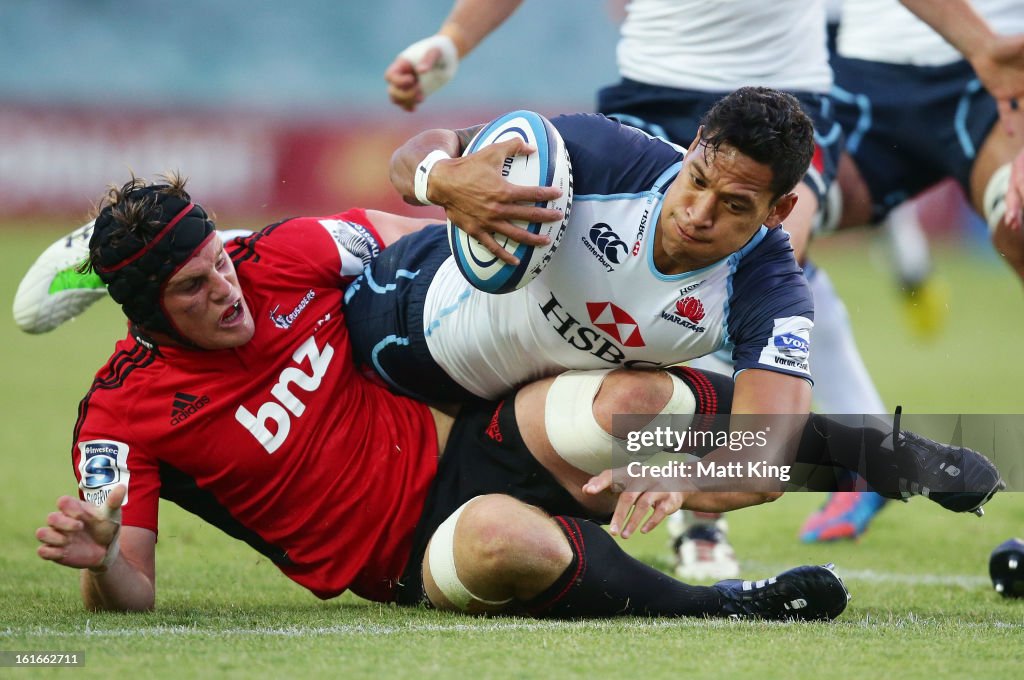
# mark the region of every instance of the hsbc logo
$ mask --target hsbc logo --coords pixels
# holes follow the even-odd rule
[[[308,372],[304,368],[289,366],[282,370],[276,383],[270,391],[271,399],[260,405],[255,415],[244,406],[238,406],[234,417],[264,448],[268,454],[273,454],[286,440],[290,431],[291,417],[301,418],[306,408],[305,403],[294,393],[293,387],[310,394],[318,389],[333,357],[334,351],[330,344],[325,344],[322,350],[316,344],[315,336],[311,336],[292,355],[293,361],[300,366],[308,361]],[[273,423],[273,431],[267,426]]]
[[[623,346],[630,347],[644,347],[645,343],[641,336],[638,323],[624,310],[611,302],[588,302],[586,306],[592,323]]]
[[[551,324],[554,331],[564,339],[567,344],[575,349],[588,353],[609,364],[629,368],[650,368],[662,366],[659,362],[634,359],[627,359],[624,351],[619,345],[634,347],[645,346],[636,323],[625,311],[609,302],[587,304],[588,312],[594,327],[582,323],[565,310],[552,293],[547,302],[540,306],[540,311]]]
[[[640,221],[638,230],[636,234],[636,238],[631,253],[633,256],[637,256],[640,252],[642,240],[643,240],[649,216],[650,210],[648,207],[644,212]]]

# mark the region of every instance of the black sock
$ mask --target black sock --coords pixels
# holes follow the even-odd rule
[[[692,391],[696,400],[696,406],[695,413],[700,414],[730,414],[734,388],[734,384],[731,376],[709,371],[687,367],[667,367],[666,370],[681,379]]]
[[[873,488],[892,492],[898,486],[896,466],[890,453],[880,447],[892,429],[891,425],[877,419],[858,416],[830,416],[811,414],[799,444],[796,462],[806,465],[798,473],[801,478],[794,481],[811,489],[825,491],[848,490],[857,483],[850,478],[862,477]],[[696,401],[696,414],[692,426],[694,430],[728,431],[734,385],[731,377],[720,373],[687,367],[671,367],[666,369],[684,381],[694,394]],[[700,455],[706,454],[706,449],[694,452]]]
[[[720,593],[713,588],[687,585],[631,557],[618,546],[615,540],[598,525],[587,520],[558,515],[555,520],[567,538],[573,553],[572,563],[554,584],[525,606],[533,616],[556,618],[605,617],[624,615],[655,616],[715,616],[721,614],[722,600]]]
[[[891,426],[887,427],[879,421],[875,426],[854,416],[830,416],[811,414],[803,433],[798,451],[797,462],[812,465],[833,466],[860,476],[875,490],[881,493],[891,493],[898,489],[898,471],[895,459],[890,450],[882,447],[891,432]],[[843,476],[839,474],[840,484]]]

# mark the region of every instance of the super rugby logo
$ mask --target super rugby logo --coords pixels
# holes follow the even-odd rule
[[[294,366],[287,367],[280,373],[277,383],[269,390],[273,398],[260,405],[255,415],[244,406],[238,406],[234,417],[264,448],[268,454],[273,454],[287,440],[291,425],[291,416],[301,417],[307,407],[292,391],[292,386],[309,393],[318,390],[335,352],[330,344],[325,344],[322,350],[316,345],[315,336],[311,336],[291,355],[294,362],[300,365],[308,361],[309,372]],[[268,426],[271,422],[274,426],[273,431]]]
[[[97,505],[101,505],[114,487],[120,484],[128,485],[130,476],[127,466],[128,445],[120,442],[105,440],[92,440],[78,443],[80,455],[78,466],[80,478],[80,487],[86,500]]]
[[[589,241],[585,235],[582,240],[585,246],[609,272],[614,271],[613,265],[617,265],[621,263],[629,252],[627,246],[607,223],[596,223],[589,230]]]
[[[291,325],[314,298],[316,294],[314,290],[310,289],[291,312],[286,315],[277,313],[280,305],[275,306],[268,314],[276,327],[285,330],[290,329]]]
[[[583,324],[565,309],[552,293],[547,301],[539,309],[551,325],[553,330],[565,340],[568,345],[580,351],[585,352],[611,365],[620,365],[626,367],[659,367],[662,363],[636,359],[627,359],[624,351],[617,343],[632,347],[641,347],[645,346],[637,324],[625,311],[609,302],[587,304],[589,315],[596,328]]]

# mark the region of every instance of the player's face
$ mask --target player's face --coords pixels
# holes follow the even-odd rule
[[[742,248],[763,224],[769,227],[777,226],[791,212],[796,200],[795,194],[788,194],[774,201],[771,186],[773,175],[768,165],[757,162],[728,145],[722,145],[717,152],[709,151],[698,136],[688,151],[681,171],[667,191],[659,218],[654,243],[654,262],[662,274],[676,274],[696,270],[714,263]]]
[[[163,304],[167,314],[180,333],[203,349],[227,349],[243,345],[252,338],[255,328],[253,319],[241,291],[232,261],[225,252],[220,237],[215,233],[212,239],[176,272],[164,288]]]

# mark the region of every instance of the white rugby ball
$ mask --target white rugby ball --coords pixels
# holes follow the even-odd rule
[[[521,138],[536,149],[532,154],[505,158],[501,172],[509,182],[523,186],[556,186],[562,190],[562,195],[552,201],[535,203],[539,207],[558,209],[563,213],[561,219],[546,223],[514,221],[515,225],[534,233],[548,236],[551,242],[546,246],[526,246],[498,233],[493,236],[504,249],[520,259],[519,265],[513,266],[499,259],[476,240],[448,220],[448,235],[452,253],[461,272],[474,287],[492,294],[507,293],[522,287],[538,275],[551,260],[566,229],[572,202],[572,178],[571,167],[565,144],[555,127],[544,116],[531,111],[521,110],[506,114],[486,125],[473,139],[464,151],[463,155],[471,154],[489,145],[513,138]]]

